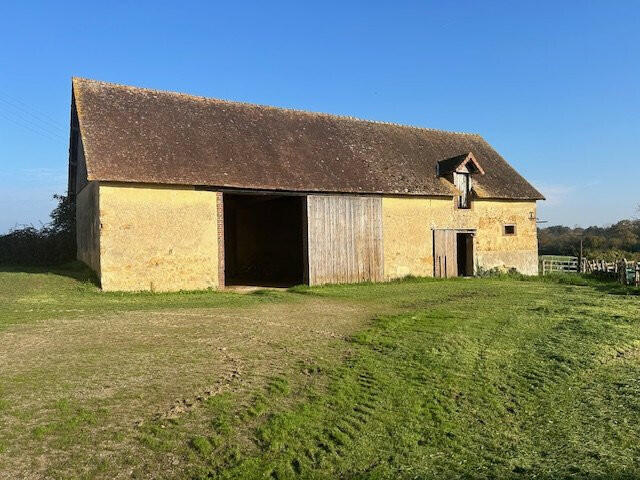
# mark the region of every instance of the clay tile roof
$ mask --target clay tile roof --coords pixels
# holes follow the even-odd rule
[[[437,176],[437,162],[472,152],[486,173],[473,181],[485,197],[511,199],[543,199],[542,195],[521,176],[479,135],[458,133],[363,120],[346,117],[226,101],[125,86],[77,78],[73,78],[73,94],[86,161],[88,180],[185,185],[285,191],[394,194],[407,195],[454,195],[456,191],[448,181]]]

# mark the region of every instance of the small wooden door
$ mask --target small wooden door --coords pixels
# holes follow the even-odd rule
[[[434,277],[439,278],[448,278],[458,276],[456,230],[433,230],[433,247],[434,269]]]

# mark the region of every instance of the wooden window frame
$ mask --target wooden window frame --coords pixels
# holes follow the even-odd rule
[[[517,228],[516,224],[503,224],[503,236],[516,236],[517,234]],[[513,227],[513,233],[507,233],[507,228],[509,227]]]
[[[466,178],[466,190],[456,197],[456,205],[457,209],[467,210],[471,208],[472,203],[471,199],[472,185],[472,179],[470,173],[466,172],[453,172],[453,181],[457,188],[459,188],[457,178],[456,176],[460,176],[462,178]],[[467,200],[463,204],[463,198]]]

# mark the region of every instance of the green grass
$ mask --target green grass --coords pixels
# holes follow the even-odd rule
[[[640,447],[634,440],[640,432],[640,358],[637,302],[626,304],[628,315],[608,311],[608,301],[597,302],[591,295],[555,285],[547,299],[525,294],[525,301],[507,306],[498,289],[485,296],[474,287],[462,298],[427,310],[378,318],[372,327],[351,337],[348,359],[325,373],[331,379],[326,389],[307,393],[303,402],[281,411],[275,410],[254,432],[257,451],[241,458],[207,457],[212,466],[199,472],[203,478],[211,474],[225,478],[292,478],[299,475],[321,478],[360,476],[369,478],[484,477],[534,476],[540,478],[638,476]],[[328,287],[317,292],[323,295],[371,295],[360,287]],[[571,305],[559,301],[571,297]]]
[[[38,361],[28,373],[33,376],[43,369],[57,386],[43,387],[47,401],[24,397],[29,381],[3,370],[0,379],[0,415],[12,429],[0,432],[0,454],[17,456],[4,467],[14,477],[31,470],[57,478],[546,478],[636,478],[640,476],[640,303],[639,291],[573,274],[531,279],[518,276],[445,280],[411,279],[383,284],[298,287],[272,295],[236,295],[211,292],[155,295],[108,295],[69,277],[7,272],[0,275],[1,295],[16,295],[17,282],[43,282],[26,295],[30,299],[56,297],[62,306],[94,303],[88,313],[59,312],[54,322],[35,309],[39,318],[9,322],[2,334],[27,342],[73,322],[88,322],[85,343],[127,309],[138,310],[135,323],[113,323],[128,339],[109,345],[119,349],[116,363],[100,362],[107,353],[96,353],[96,367],[85,367],[84,375],[98,376],[95,386],[122,381],[122,391],[109,396],[83,398],[87,386],[58,371],[66,361],[75,364],[80,360],[71,352],[63,354],[54,368]],[[197,382],[174,375],[157,384],[144,375],[163,375],[160,358],[173,355],[168,371],[188,365],[202,379],[228,364],[233,372],[215,392],[203,396]],[[121,371],[120,362],[132,362],[156,347],[144,335],[166,343],[151,363]],[[176,392],[191,399],[178,414],[166,416],[150,407],[171,402]],[[212,341],[219,342],[220,364],[195,353]],[[158,311],[176,316],[156,327],[144,317]],[[135,411],[136,422],[117,423],[124,409]],[[91,315],[100,311],[116,312],[92,325]],[[183,329],[181,336],[157,337],[167,328]],[[122,404],[116,401],[126,388],[135,393]],[[157,396],[157,402],[144,401],[149,396]]]
[[[255,304],[276,302],[283,296],[277,291],[257,291],[251,295],[240,295],[209,290],[158,294],[149,292],[130,293],[126,292],[102,292],[95,286],[95,278],[91,271],[78,262],[51,268],[27,267],[0,267],[0,330],[10,324],[29,322],[49,318],[53,316],[77,316],[88,313],[102,314],[108,312],[175,308],[217,308],[247,306]]]

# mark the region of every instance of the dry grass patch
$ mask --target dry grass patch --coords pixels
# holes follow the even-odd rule
[[[301,358],[311,359],[340,355],[340,348],[336,341],[362,327],[370,315],[367,310],[340,300],[332,301],[289,294],[257,293],[265,302],[238,295],[236,302],[249,304],[235,307],[123,311],[87,315],[84,311],[52,312],[50,318],[7,325],[0,335],[1,417],[3,426],[0,436],[2,470],[6,476],[16,478],[39,478],[49,475],[95,475],[107,467],[111,473],[107,476],[127,476],[126,463],[144,454],[145,445],[139,441],[140,426],[161,418],[174,419],[214,396],[228,391],[239,392],[260,389],[276,376],[287,372]],[[36,293],[32,302],[22,297],[20,303],[37,304],[48,295]]]

